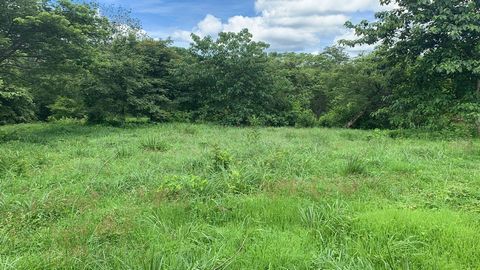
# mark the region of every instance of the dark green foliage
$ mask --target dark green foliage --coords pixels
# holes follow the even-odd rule
[[[193,35],[194,42],[188,53],[181,62],[177,62],[173,71],[178,91],[177,99],[181,110],[192,112],[193,120],[208,121],[232,125],[246,125],[251,117],[258,116],[267,125],[280,125],[285,123],[284,114],[288,103],[284,98],[289,89],[290,84],[276,72],[265,51],[268,47],[266,43],[252,41],[252,36],[246,29],[239,33],[221,33],[218,39],[214,40],[210,37],[203,38]]]
[[[16,123],[27,122],[31,121],[35,119],[34,110],[34,106],[32,97],[26,89],[19,87],[11,86],[7,86],[3,85],[3,81],[0,80],[0,125]]]
[[[286,112],[288,116],[288,124],[302,127],[310,127],[318,124],[317,118],[327,112],[329,99],[326,95],[327,88],[324,79],[331,78],[327,74],[338,65],[348,60],[348,56],[346,56],[342,49],[336,47],[326,48],[324,52],[318,55],[289,53],[281,54],[271,53],[271,59],[277,67],[277,71],[289,81],[292,86],[285,96],[290,103]]]
[[[52,114],[50,117],[51,119],[56,120],[66,118],[72,118],[81,119],[85,117],[84,108],[83,104],[79,101],[67,97],[59,96],[53,105],[48,106]]]
[[[377,69],[376,59],[375,55],[370,55],[357,58],[351,61],[340,63],[327,72],[321,75],[323,83],[323,94],[326,99],[326,105],[328,109],[325,113],[320,116],[320,123],[326,126],[334,126],[352,128],[372,128],[385,127],[385,122],[374,115],[376,111],[384,106],[383,97],[388,93],[385,78]]]
[[[128,116],[148,116],[153,121],[167,121],[169,117],[169,108],[170,100],[166,95],[168,90],[165,79],[166,73],[166,63],[171,59],[171,53],[167,47],[167,43],[148,39],[139,40],[134,32],[126,36],[116,37],[110,47],[106,48],[103,54],[98,58],[93,67],[93,77],[84,85],[85,101],[87,108],[89,121],[93,123],[103,122],[108,119],[115,118],[124,119]]]
[[[327,47],[320,54],[267,52],[268,44],[255,41],[247,29],[236,33],[219,33],[218,38],[193,36],[193,42],[188,49],[172,47],[169,40],[155,40],[145,35],[137,21],[129,17],[129,13],[122,10],[102,10],[100,17],[97,5],[79,3],[68,0],[54,1],[7,0],[0,3],[0,124],[68,118],[86,118],[91,123],[105,123],[115,126],[124,126],[128,119],[140,119],[144,122],[190,121],[211,122],[227,125],[256,125],[310,127],[319,126],[357,128],[389,128],[443,130],[462,135],[480,133],[480,34],[478,1],[399,1],[395,9],[378,12],[376,22],[346,23],[360,35],[358,40],[342,42],[347,45],[368,44],[380,44],[373,53],[352,58],[340,46]]]
[[[290,125],[309,127],[317,125],[336,127],[361,128],[369,128],[388,127],[388,121],[374,114],[378,109],[383,108],[384,104],[383,98],[388,92],[385,75],[379,70],[378,56],[374,54],[350,59],[341,47],[328,47],[319,55],[290,53],[284,54],[272,54],[272,60],[281,67],[280,72],[293,84],[293,89],[287,94],[290,105],[288,112]]]
[[[7,88],[21,88],[26,90],[33,99],[36,109],[37,119],[46,120],[50,115],[49,105],[53,104],[59,96],[75,96],[74,92],[80,76],[84,73],[95,54],[95,49],[99,44],[107,39],[109,25],[107,19],[97,15],[96,6],[85,4],[77,4],[67,0],[55,1],[8,0],[0,2],[0,77],[5,78],[4,83]],[[12,121],[19,122],[13,118]]]
[[[388,98],[389,103],[381,112],[389,116],[393,125],[399,127],[425,127],[433,129],[449,128],[464,124],[471,127],[476,124],[480,135],[480,111],[478,106],[474,105],[480,103],[480,4],[477,0],[433,1],[415,1],[401,0],[396,2],[397,8],[375,14],[378,20],[370,23],[365,21],[355,25],[349,22],[347,26],[355,30],[360,38],[352,42],[344,42],[350,45],[380,43],[378,51],[383,58],[385,66],[391,72],[388,76],[392,91]],[[383,0],[382,3],[387,4],[393,1]],[[472,104],[466,106],[461,104]]]
[[[314,127],[317,123],[317,119],[315,115],[312,110],[305,108],[303,108],[298,102],[294,102],[292,108],[292,120],[296,127]]]

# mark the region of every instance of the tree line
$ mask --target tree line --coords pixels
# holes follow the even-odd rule
[[[396,9],[377,13],[375,22],[345,23],[359,35],[358,40],[344,41],[317,54],[269,52],[267,43],[254,41],[247,29],[237,33],[220,33],[217,38],[192,36],[193,41],[189,48],[174,47],[169,40],[153,39],[144,34],[138,23],[123,12],[109,12],[92,3],[75,3],[69,0],[5,0],[0,3],[0,124],[7,124],[70,118],[85,119],[90,123],[123,123],[130,117],[145,118],[153,122],[183,121],[198,122],[211,122],[228,125],[317,126],[359,128],[423,128],[433,130],[457,130],[480,134],[480,3],[474,0],[418,1],[398,0]],[[376,45],[374,52],[351,58],[343,47],[360,44]],[[382,0],[382,4],[390,4],[389,0]]]

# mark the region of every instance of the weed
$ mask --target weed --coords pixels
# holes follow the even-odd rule
[[[384,139],[388,138],[388,132],[382,130],[376,129],[371,132],[371,133],[366,136],[367,140],[367,141],[378,140],[386,140]]]
[[[478,139],[428,140],[413,137],[390,139],[387,132],[328,129],[261,128],[218,127],[209,125],[164,124],[160,125],[133,125],[122,128],[55,122],[0,127],[0,195],[0,268],[31,269],[374,269],[476,269],[480,263],[480,228],[478,218],[480,199]],[[144,151],[167,152],[161,155]]]
[[[342,138],[347,140],[350,141],[357,141],[366,139],[368,140],[367,136],[365,136],[357,131],[348,130],[344,130],[339,133]]]
[[[352,254],[347,250],[345,246],[336,246],[334,247],[325,248],[317,257],[314,262],[315,269],[354,269],[371,270],[376,269],[373,263],[368,258],[362,257],[356,254]]]
[[[247,134],[247,138],[250,143],[253,143],[258,142],[261,136],[259,129],[255,128],[253,128],[249,130]]]
[[[18,132],[15,130],[8,132],[10,131],[2,130],[0,128],[0,143],[5,143],[10,141],[19,140]]]
[[[176,197],[184,195],[200,194],[204,194],[206,192],[209,182],[205,179],[198,176],[194,176],[194,175],[186,177],[182,177],[177,175],[173,175],[165,178],[163,183],[161,185],[158,190],[161,192],[166,193],[167,196],[172,197]]]
[[[257,176],[252,174],[247,171],[242,172],[238,170],[229,170],[226,182],[228,187],[228,191],[232,193],[239,194],[248,194],[259,189],[261,186],[261,179]]]
[[[13,202],[8,208],[7,215],[8,217],[8,213],[15,213],[7,226],[12,226],[14,223],[18,228],[37,229],[41,227],[47,226],[52,223],[69,214],[73,209],[68,206],[69,202],[63,198],[54,197],[49,194],[47,194],[41,198]]]
[[[184,163],[182,167],[183,170],[190,172],[194,174],[200,172],[202,172],[207,168],[208,164],[207,165],[208,161],[205,158],[201,157],[199,158],[195,158],[189,159],[185,162]]]
[[[121,159],[123,158],[127,158],[131,156],[132,156],[132,150],[126,147],[118,147],[116,151],[116,157]]]
[[[365,163],[360,157],[356,156],[351,156],[347,158],[345,167],[343,172],[347,175],[359,175],[364,174],[367,172]]]
[[[142,142],[142,145],[143,149],[150,151],[164,152],[168,151],[169,147],[169,144],[164,141],[159,139],[155,137],[149,137]]]
[[[25,174],[28,170],[29,165],[26,159],[19,153],[21,152],[13,151],[5,151],[2,156],[1,154],[0,157],[0,176],[9,174],[16,175],[20,175]]]
[[[221,149],[218,145],[214,145],[212,152],[213,167],[215,171],[224,170],[229,170],[233,159],[231,155],[228,151]]]
[[[193,126],[188,126],[184,128],[183,131],[186,134],[190,135],[194,135],[198,134],[198,129]]]
[[[351,219],[346,210],[345,206],[340,201],[336,201],[332,203],[326,203],[319,205],[311,205],[300,210],[302,222],[305,226],[314,230],[321,239],[337,239],[342,238],[339,236],[344,236],[348,233],[351,223]]]
[[[143,267],[140,269],[145,270],[158,270],[167,269],[165,265],[165,260],[164,256],[157,254],[152,254],[145,262],[144,260]]]

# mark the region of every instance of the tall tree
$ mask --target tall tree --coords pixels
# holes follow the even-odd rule
[[[24,99],[23,104],[34,104],[29,100],[33,96],[36,105],[45,119],[47,114],[43,113],[55,99],[60,91],[64,91],[66,85],[76,79],[72,79],[91,62],[93,49],[97,44],[105,41],[109,34],[109,24],[107,19],[99,15],[94,6],[85,4],[76,4],[68,0],[5,0],[0,2],[0,75],[3,79],[4,89],[9,89],[8,93],[16,93],[17,103],[22,96]],[[27,114],[31,115],[34,108],[31,108]],[[26,107],[22,112],[27,112]],[[16,119],[28,119],[20,117]]]
[[[433,111],[438,112],[449,108],[451,114],[458,108],[465,120],[476,119],[478,131],[480,135],[480,2],[476,0],[440,0],[436,1],[424,0],[418,1],[396,0],[397,8],[377,13],[375,22],[363,21],[356,25],[348,22],[347,26],[355,30],[360,37],[354,41],[344,41],[347,45],[368,44],[379,44],[379,49],[390,63],[390,66],[395,65],[403,70],[410,70],[408,75],[414,76],[408,79],[409,83],[402,83],[397,92],[402,103],[408,100],[408,95],[417,96],[409,101],[417,104],[409,107],[416,108],[418,112],[422,112],[421,107],[430,107],[422,111]],[[416,86],[410,82],[415,82],[424,94],[421,99],[413,89],[407,89]],[[398,104],[394,99],[392,108],[406,108],[404,104]],[[382,4],[391,4],[392,0],[381,0]],[[435,101],[443,97],[451,99],[440,102]],[[418,85],[420,82],[432,86]],[[436,92],[432,95],[428,92]],[[449,94],[444,95],[445,91]]]
[[[139,39],[134,32],[126,36],[120,35],[115,37],[112,43],[103,48],[102,54],[98,56],[90,71],[89,76],[83,87],[83,95],[88,113],[88,121],[96,123],[114,119],[124,122],[127,116],[147,116],[153,121],[165,121],[169,119],[170,103],[168,96],[169,92],[167,64],[173,56],[173,51],[168,47],[169,41],[157,41],[150,39]]]
[[[89,52],[88,47],[103,40],[108,33],[108,20],[98,14],[94,7],[86,4],[75,4],[68,0],[51,1],[23,0],[5,0],[0,3],[0,66],[3,72],[8,72],[8,67],[16,67],[27,68],[34,64],[51,65],[60,64],[68,60],[79,64],[83,64]]]
[[[201,38],[193,35],[193,42],[188,55],[183,63],[179,63],[173,71],[176,77],[180,91],[179,95],[180,107],[184,110],[192,112],[194,120],[212,121],[227,124],[237,125],[248,124],[252,117],[258,117],[268,124],[276,125],[285,123],[284,117],[280,115],[287,103],[285,94],[289,91],[290,83],[283,77],[278,75],[266,52],[268,45],[262,42],[256,42],[252,40],[252,36],[246,29],[238,33],[220,33],[216,40],[210,37]]]

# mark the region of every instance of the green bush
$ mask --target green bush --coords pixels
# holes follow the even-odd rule
[[[174,175],[165,178],[163,182],[159,187],[159,191],[165,193],[169,197],[176,197],[184,195],[200,195],[204,193],[207,189],[209,182],[205,179],[201,177],[193,175],[189,175],[183,176]]]
[[[34,108],[34,104],[33,99],[30,93],[25,88],[13,86],[9,86],[5,85],[1,79],[0,82],[0,125],[11,124],[15,123],[28,122],[35,120]]]
[[[294,121],[296,127],[312,127],[316,125],[317,124],[317,120],[315,114],[309,109],[302,108],[299,103],[294,103],[292,112]]]
[[[217,145],[215,145],[212,152],[213,168],[218,171],[221,170],[229,170],[233,159],[231,155],[228,151],[222,149]]]
[[[83,103],[77,100],[72,99],[67,97],[59,96],[53,104],[49,106],[52,114],[49,118],[51,120],[56,120],[65,118],[69,118],[80,119],[85,118],[86,115],[84,109]]]

